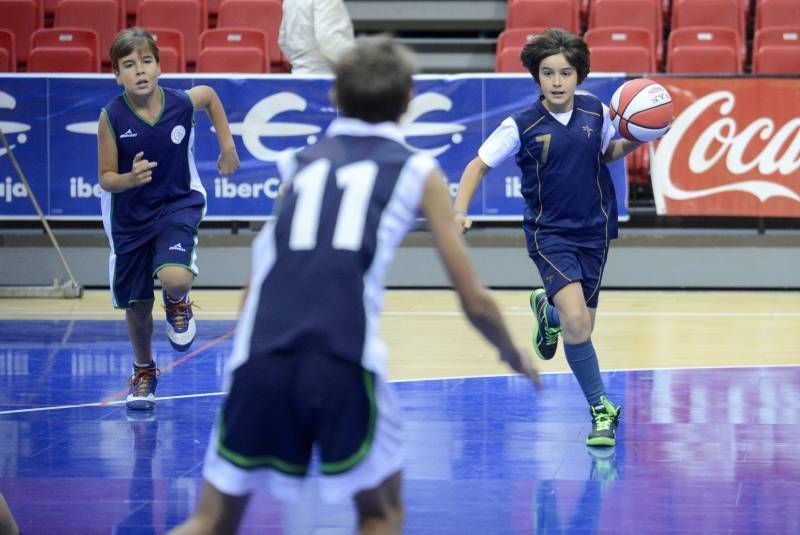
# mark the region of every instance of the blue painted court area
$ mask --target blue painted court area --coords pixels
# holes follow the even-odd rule
[[[694,369],[606,373],[610,398],[625,406],[616,448],[591,451],[582,444],[590,428],[588,410],[571,375],[545,375],[540,393],[516,377],[448,379],[395,383],[404,410],[407,456],[405,476],[406,532],[424,534],[584,533],[800,533],[800,367]],[[120,402],[132,361],[123,321],[0,321],[0,491],[5,495],[24,534],[53,533],[162,533],[187,517],[199,497],[201,464],[212,422],[219,404],[223,362],[231,346],[232,322],[202,321],[192,353],[174,354],[162,336],[155,336],[155,351],[162,373],[158,388],[159,403],[154,413],[129,413]],[[350,507],[320,504],[312,480],[301,503],[284,505],[261,493],[252,500],[241,533],[352,533],[355,520]]]

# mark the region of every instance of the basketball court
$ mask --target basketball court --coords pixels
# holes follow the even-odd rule
[[[541,391],[506,373],[489,348],[464,321],[451,291],[388,291],[381,329],[391,349],[390,374],[403,408],[406,454],[405,488],[407,533],[799,533],[800,517],[796,504],[800,487],[800,292],[751,292],[605,291],[602,296],[594,339],[610,398],[624,407],[616,448],[589,450],[583,443],[590,428],[589,413],[560,348],[554,360],[539,364],[544,373]],[[199,498],[202,458],[221,397],[221,372],[231,345],[240,295],[230,291],[195,291],[199,336],[188,354],[173,353],[163,333],[163,314],[157,315],[153,349],[161,371],[155,412],[127,412],[123,403],[132,358],[122,313],[111,309],[106,291],[90,291],[80,300],[0,299],[0,487],[24,533],[162,533],[188,516]],[[262,493],[253,497],[241,533],[333,534],[354,532],[352,507],[324,505],[317,499],[312,479],[300,503],[285,505]],[[495,291],[503,311],[520,343],[529,339],[532,321],[524,291]]]

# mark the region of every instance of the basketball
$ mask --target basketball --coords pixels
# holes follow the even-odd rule
[[[648,142],[657,139],[667,132],[672,121],[674,111],[671,96],[664,87],[650,79],[644,78],[627,81],[619,87],[612,97],[610,104],[610,116],[615,127],[622,137],[633,141]]]

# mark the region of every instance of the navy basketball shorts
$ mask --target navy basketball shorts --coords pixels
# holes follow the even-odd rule
[[[400,412],[392,390],[382,377],[356,364],[330,355],[282,354],[252,358],[233,371],[231,387],[221,409],[207,450],[203,472],[205,480],[225,494],[240,496],[259,490],[267,490],[280,499],[294,501],[300,497],[305,475],[320,472],[319,491],[323,501],[334,503],[349,500],[360,491],[374,488],[402,467]]]
[[[129,308],[136,301],[152,301],[154,297],[154,281],[159,270],[168,266],[181,266],[198,276],[197,258],[198,228],[204,208],[195,206],[182,208],[161,216],[149,231],[149,238],[143,241],[137,246],[123,253],[112,251],[109,260],[109,273],[111,284],[113,305],[118,308]]]
[[[608,246],[591,248],[579,247],[572,244],[562,242],[556,245],[552,245],[536,250],[529,255],[536,265],[544,285],[550,303],[555,294],[568,284],[580,281],[586,304],[588,308],[597,308],[603,271],[608,254]]]

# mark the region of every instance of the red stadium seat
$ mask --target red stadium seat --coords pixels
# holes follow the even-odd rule
[[[800,75],[800,48],[793,46],[765,45],[753,52],[753,74],[787,74]]]
[[[730,47],[736,54],[739,59],[740,63],[744,64],[744,56],[742,56],[742,47],[739,34],[734,29],[727,27],[688,27],[676,28],[671,31],[668,40],[668,51],[679,46],[694,46],[698,47],[713,46],[721,46]]]
[[[278,38],[282,14],[282,3],[278,0],[220,0],[217,24],[217,28],[251,28],[263,31],[268,35],[269,61],[274,68],[282,64],[283,58],[278,42]]]
[[[125,25],[124,13],[121,4],[116,0],[61,0],[55,9],[54,27],[64,27],[87,28],[95,31],[99,38],[99,47],[103,54],[103,63],[109,65],[107,54],[116,35]]]
[[[524,28],[506,29],[499,34],[496,45],[496,50],[500,51],[508,47],[520,48],[526,44],[530,37],[543,32],[546,28],[535,28],[528,27]]]
[[[213,46],[201,49],[197,64],[197,72],[255,73],[269,72],[268,63],[261,48],[252,46],[229,47],[229,46],[221,47]]]
[[[495,72],[521,72],[528,73],[528,71],[522,64],[520,58],[521,47],[508,47],[498,52],[497,51]]]
[[[764,28],[778,26],[800,26],[800,2],[797,0],[758,0],[756,7],[755,29],[758,30]]]
[[[660,12],[660,4],[654,1],[642,0],[597,0],[590,9],[589,18],[589,29],[608,27],[619,27],[622,21],[625,26],[642,28],[650,32],[655,37],[656,59],[658,63],[664,57],[663,50],[663,24]]]
[[[559,27],[575,33],[580,31],[579,13],[577,8],[571,0],[515,0],[508,5],[506,24],[506,29],[525,27]]]
[[[260,30],[249,28],[230,28],[226,27],[205,31],[200,37],[200,48],[204,49],[212,47],[217,48],[234,48],[251,47],[258,48],[261,52],[265,63],[258,70],[253,72],[270,72],[268,37],[266,33]],[[250,71],[238,71],[241,72],[252,72]]]
[[[0,29],[0,72],[16,72],[16,55],[15,36],[10,30]]]
[[[99,72],[99,66],[93,52],[84,47],[39,46],[32,49],[29,56],[28,67],[28,72],[50,72],[83,73]]]
[[[66,60],[74,63],[61,69],[51,70],[51,72],[100,72],[99,40],[96,31],[83,28],[60,27],[60,28],[41,29],[34,32],[30,39],[31,50],[38,48],[49,49],[40,53],[38,68],[40,69],[51,62],[55,56],[61,56]],[[91,69],[83,53],[79,53],[72,49],[84,49],[89,52],[91,59]],[[71,49],[68,53],[58,54],[53,50],[59,48]],[[40,70],[36,72],[44,72]]]
[[[183,37],[182,33],[174,29],[158,28],[146,28],[153,37],[159,49],[160,67],[162,72],[169,73],[182,73],[186,71],[185,60],[185,51]]]
[[[737,32],[740,44],[740,57],[746,57],[746,46],[745,42],[746,32],[745,19],[739,0],[678,0],[673,4],[672,13],[672,31],[679,28],[700,26],[727,27]]]
[[[139,5],[137,11],[137,25],[144,27],[157,27],[178,30],[183,34],[186,58],[187,63],[195,63],[197,59],[199,36],[206,28],[207,24],[206,4],[204,0],[143,0]]]
[[[717,74],[742,74],[742,65],[738,55],[730,46],[678,46],[668,51],[667,68],[667,73],[694,73]]]
[[[593,72],[617,72],[646,73],[655,72],[655,61],[649,49],[642,46],[601,46],[590,46],[591,62],[591,68]]]
[[[43,27],[43,14],[35,0],[1,0],[0,5],[0,25],[14,34],[16,46],[16,62],[25,64],[30,50],[30,36],[37,30]]]
[[[800,25],[795,26],[777,26],[764,28],[755,32],[753,43],[753,50],[755,51],[764,46],[795,46],[800,47]]]
[[[601,46],[642,47],[648,50],[655,62],[656,56],[655,38],[650,31],[640,27],[634,27],[620,26],[618,27],[601,27],[590,29],[584,34],[583,38],[589,47]]]

